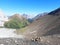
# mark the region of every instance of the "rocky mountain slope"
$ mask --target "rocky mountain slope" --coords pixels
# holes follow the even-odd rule
[[[32,42],[37,42],[38,44],[35,45],[38,45],[39,44],[39,45],[60,45],[60,8],[59,8],[48,13],[47,15],[40,16],[35,20],[31,24],[24,28],[23,29],[17,30],[18,35],[20,33],[20,34],[23,34],[26,37],[26,39],[32,40]],[[41,42],[42,44],[40,44]],[[35,43],[34,43],[35,44]]]
[[[33,38],[37,37],[46,36],[58,34],[60,34],[60,8],[59,8],[55,10],[48,13],[48,14],[38,18],[32,23],[28,26],[25,28],[24,27],[25,32],[23,34],[28,38]]]

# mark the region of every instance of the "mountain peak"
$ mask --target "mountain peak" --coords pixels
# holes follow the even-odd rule
[[[18,18],[21,20],[26,19],[26,18],[19,14],[14,14],[14,15],[9,17],[9,19],[15,18],[13,19]]]
[[[47,14],[50,15],[60,15],[60,7],[54,10]]]

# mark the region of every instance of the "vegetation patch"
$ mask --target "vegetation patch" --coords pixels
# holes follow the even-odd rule
[[[18,29],[14,32],[17,34],[23,34],[27,29],[27,27],[20,29]]]
[[[28,20],[23,18],[22,19],[18,16],[13,16],[15,17],[12,17],[9,21],[4,23],[4,27],[8,28],[12,28],[17,29],[23,28],[29,24]]]

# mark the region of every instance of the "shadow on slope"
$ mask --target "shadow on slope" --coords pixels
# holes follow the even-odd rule
[[[47,32],[46,31],[46,35],[45,33],[44,36],[55,35],[56,34],[60,34],[60,25],[58,26],[56,26],[56,27],[52,29]]]

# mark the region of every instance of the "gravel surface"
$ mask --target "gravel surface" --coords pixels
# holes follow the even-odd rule
[[[41,43],[36,42],[23,39],[17,38],[0,38],[0,45],[41,45]]]
[[[4,28],[0,28],[0,45],[41,45],[37,43],[39,42],[30,41],[23,38],[25,37],[22,35],[18,35],[13,32],[17,30],[15,29],[10,29]]]

